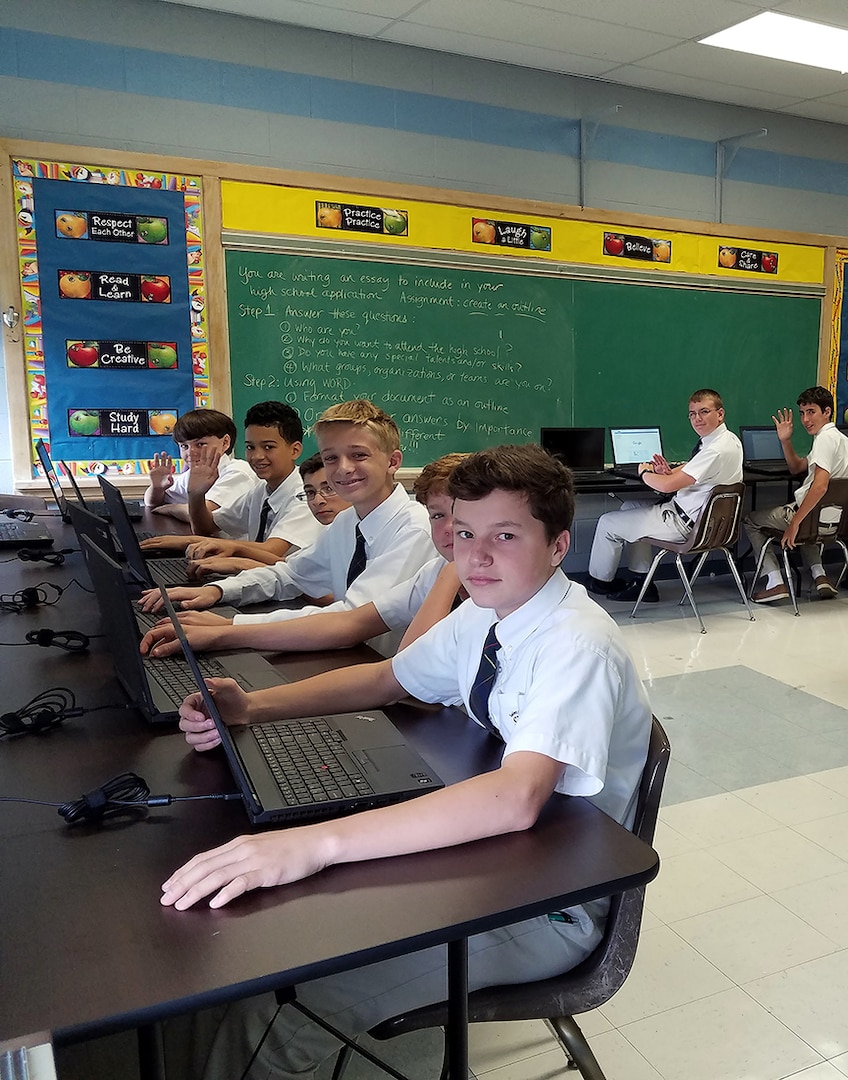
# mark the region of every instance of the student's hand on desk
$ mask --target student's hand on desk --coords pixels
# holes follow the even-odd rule
[[[222,594],[221,590],[213,585],[198,587],[174,587],[167,590],[168,596],[174,604],[181,603],[184,609],[190,609],[201,610],[212,606],[220,601]],[[138,603],[142,610],[149,612],[159,611],[163,607],[160,593],[158,589],[152,589],[142,593]]]
[[[791,438],[793,431],[793,415],[791,409],[779,409],[776,415],[772,416],[780,441],[785,441]]]
[[[224,556],[216,556],[187,562],[187,576],[193,580],[201,580],[214,574],[234,574],[244,570],[264,566],[254,560],[240,557]]]
[[[140,547],[144,550],[165,550],[181,552],[185,550],[192,537],[176,535],[160,535],[146,538],[140,541]]]
[[[317,873],[327,865],[322,849],[320,825],[238,837],[223,846],[197,855],[174,874],[163,884],[162,904],[184,910],[211,894],[210,908],[219,908],[248,891],[259,888],[269,888],[297,881]]]
[[[230,555],[235,544],[222,538],[194,537],[186,550],[186,554],[189,559],[198,560],[220,555]]]
[[[187,503],[165,503],[154,507],[150,507],[151,512],[165,516],[169,516],[181,521],[188,523],[190,519]]]
[[[202,697],[199,692],[186,697],[179,709],[180,720],[179,727],[184,733],[188,744],[198,751],[210,750],[219,745],[220,739],[212,721],[204,711]],[[211,678],[206,680],[208,686],[213,695],[221,715],[227,725],[239,726],[250,722],[250,704],[249,695],[239,687],[235,680],[228,678]]]

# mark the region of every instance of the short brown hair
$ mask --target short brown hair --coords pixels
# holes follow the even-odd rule
[[[388,454],[400,449],[400,437],[397,425],[391,416],[367,399],[358,399],[331,406],[324,411],[313,426],[317,438],[332,423],[346,423],[366,428],[374,437],[381,449]]]
[[[690,395],[689,402],[698,402],[706,400],[710,400],[716,410],[724,408],[722,399],[719,393],[713,389],[708,388],[704,388],[694,392]]]
[[[300,475],[303,480],[317,472],[325,468],[324,463],[319,453],[315,453],[300,464],[299,469]]]
[[[454,452],[443,456],[425,466],[413,484],[412,491],[417,501],[426,507],[431,496],[447,493],[447,480],[456,466],[470,455],[466,453],[460,453]]]
[[[447,492],[452,498],[475,502],[496,490],[514,492],[526,498],[532,515],[543,524],[547,539],[552,542],[563,532],[571,528],[574,515],[574,491],[571,471],[539,446],[532,444],[524,446],[504,445],[470,454],[453,469],[447,481]]]
[[[222,412],[212,409],[194,409],[179,416],[173,428],[172,436],[175,442],[180,443],[211,436],[221,438],[228,435],[230,440],[229,450],[233,450],[236,440],[236,428],[233,419]]]

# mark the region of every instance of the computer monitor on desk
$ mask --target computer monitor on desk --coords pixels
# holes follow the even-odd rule
[[[568,466],[575,475],[590,473],[602,473],[604,468],[604,453],[606,429],[602,427],[562,427],[558,428],[542,428],[540,432],[541,447]]]
[[[789,469],[784,456],[782,447],[775,425],[747,426],[740,427],[740,437],[743,449],[743,465],[745,470],[762,475],[776,475],[782,478],[789,475]]]

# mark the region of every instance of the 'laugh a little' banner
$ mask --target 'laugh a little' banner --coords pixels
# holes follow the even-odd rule
[[[544,226],[473,217],[472,222],[472,243],[543,251],[551,251],[551,229]]]

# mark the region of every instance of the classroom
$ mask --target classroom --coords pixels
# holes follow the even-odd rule
[[[81,462],[88,415],[108,441],[85,457],[135,462],[119,480],[126,495],[142,494],[156,430],[173,411],[212,406],[240,421],[253,404],[275,398],[294,404],[308,428],[332,403],[363,395],[394,416],[400,429],[405,487],[440,454],[539,440],[541,429],[660,424],[668,458],[685,462],[692,442],[686,395],[711,385],[723,396],[728,428],[771,425],[777,409],[795,411],[794,449],[809,452],[795,398],[816,383],[834,392],[836,424],[848,425],[848,345],[843,344],[842,287],[848,244],[848,103],[841,72],[703,47],[698,39],[766,9],[848,31],[841,5],[801,0],[758,5],[744,0],[645,0],[591,4],[586,0],[381,0],[261,3],[256,0],[8,0],[0,9],[0,311],[1,315],[0,492],[45,493],[33,469],[33,441],[62,410],[71,419],[54,457]],[[835,1080],[848,1074],[848,840],[848,732],[842,659],[846,647],[845,582],[828,604],[802,576],[796,618],[789,602],[755,605],[751,622],[722,561],[695,588],[706,634],[684,604],[671,559],[658,572],[660,603],[640,607],[606,602],[673,748],[655,842],[663,867],[648,891],[636,963],[624,987],[605,1005],[578,1020],[608,1080]],[[40,303],[61,336],[76,300],[65,262],[61,215],[85,216],[91,239],[135,240],[159,259],[153,272],[137,261],[85,265],[95,297],[121,304],[99,343],[98,370],[73,372],[71,359],[40,354],[27,305],[40,294],[31,263],[59,274],[60,292]],[[534,1080],[560,1074],[563,1053],[542,1020],[470,1026],[469,1069],[480,1080]],[[579,493],[565,573],[585,584],[597,519],[620,504],[621,496],[595,486]],[[113,1050],[81,1046],[57,1054],[59,1080],[100,1075]],[[175,257],[153,230],[181,219],[184,194],[194,230]],[[437,1041],[424,1032],[401,1069],[438,1063]],[[140,389],[148,375],[177,376],[165,398]],[[58,215],[56,231],[31,217],[33,181],[39,205]],[[758,506],[781,503],[786,486],[758,484]],[[96,391],[84,401],[70,381],[82,373]],[[99,332],[65,332],[83,350]],[[115,401],[107,388],[123,377],[132,389]],[[835,582],[842,556],[828,552],[825,568]],[[75,475],[93,490],[97,479],[79,464]]]

